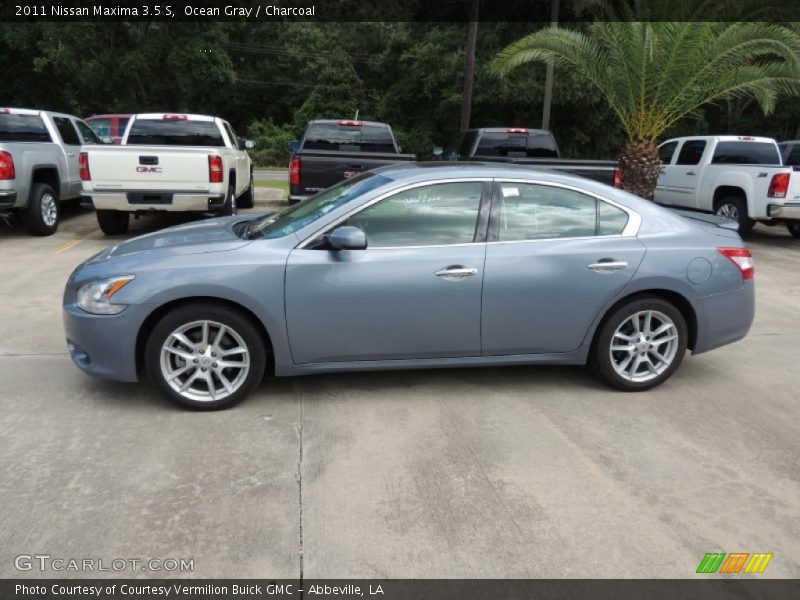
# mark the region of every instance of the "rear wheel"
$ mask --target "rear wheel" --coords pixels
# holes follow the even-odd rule
[[[47,236],[55,233],[58,226],[60,214],[60,207],[55,193],[50,185],[43,183],[37,183],[32,186],[27,208],[23,211],[22,216],[26,227],[31,234],[39,236]]]
[[[250,176],[250,180],[248,189],[245,192],[239,199],[239,207],[245,209],[253,208],[255,195],[254,188],[253,174],[251,171]]]
[[[227,216],[237,215],[237,201],[235,193],[235,187],[233,183],[230,183],[225,203],[222,210],[222,215]]]
[[[242,400],[258,386],[263,377],[266,361],[265,344],[257,329],[249,319],[238,311],[216,303],[199,303],[179,307],[166,314],[157,324],[148,339],[145,350],[145,365],[150,380],[168,399],[184,407],[206,410],[224,409]]]
[[[590,365],[607,383],[621,390],[630,391],[646,390],[659,385],[671,376],[678,367],[685,353],[688,341],[687,325],[681,313],[674,305],[660,298],[640,298],[627,303],[618,309],[606,320],[598,333],[590,354]]]
[[[119,235],[124,234],[128,231],[129,225],[129,216],[128,212],[108,210],[96,210],[96,215],[99,227],[105,235]]]
[[[738,196],[730,196],[722,198],[715,203],[715,215],[737,222],[739,226],[738,230],[741,236],[747,233],[755,226],[755,221],[751,220],[748,216],[746,200]]]
[[[796,221],[788,222],[786,224],[787,229],[791,236],[797,239],[800,239],[800,222]]]

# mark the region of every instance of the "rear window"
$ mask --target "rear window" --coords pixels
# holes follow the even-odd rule
[[[474,156],[520,158],[558,158],[558,153],[554,138],[551,134],[535,133],[519,134],[502,132],[496,133],[486,133],[481,137]]]
[[[11,142],[50,142],[52,141],[45,125],[41,117],[37,115],[7,114],[0,114],[0,141]]]
[[[363,124],[359,126],[353,125],[340,125],[336,123],[310,123],[307,129],[303,145],[304,149],[330,151],[397,153],[390,129],[386,126]]]
[[[780,155],[775,145],[771,143],[761,142],[731,141],[727,142],[719,142],[714,152],[712,163],[745,164],[767,164],[772,165],[781,164]]]
[[[224,143],[221,132],[217,124],[211,121],[138,119],[133,122],[127,141],[127,145],[186,146],[200,146],[223,147]]]

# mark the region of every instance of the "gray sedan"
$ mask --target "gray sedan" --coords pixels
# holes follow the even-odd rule
[[[438,163],[386,167],[349,180],[283,212],[223,218],[182,225],[119,243],[80,265],[69,278],[62,303],[68,348],[76,365],[88,374],[120,381],[137,381],[143,371],[170,400],[194,408],[219,409],[241,400],[259,385],[266,371],[282,376],[342,371],[527,364],[587,364],[603,379],[620,390],[645,390],[666,381],[678,367],[687,348],[698,354],[745,337],[754,316],[753,262],[749,252],[731,223],[700,214],[673,212],[616,189],[578,177],[509,166]]]

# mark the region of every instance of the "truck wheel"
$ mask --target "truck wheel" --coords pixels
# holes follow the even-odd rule
[[[243,195],[239,198],[238,202],[240,208],[247,209],[254,207],[254,201],[255,197],[253,177],[253,173],[251,171],[249,186]]]
[[[797,239],[800,239],[800,222],[796,221],[788,222],[786,224],[787,229],[791,236]]]
[[[722,198],[716,202],[715,209],[715,214],[724,218],[738,222],[738,229],[740,236],[748,233],[756,223],[748,217],[746,200],[738,196],[728,196]]]
[[[237,207],[235,191],[235,187],[232,183],[229,187],[225,203],[223,206],[222,213],[223,216],[231,216],[237,214]]]
[[[27,208],[22,212],[23,220],[30,233],[37,236],[48,236],[55,233],[58,226],[60,214],[60,207],[56,195],[51,186],[44,183],[36,183],[32,187]]]
[[[120,235],[126,233],[129,227],[129,216],[127,212],[108,210],[97,210],[96,215],[99,227],[107,235]]]

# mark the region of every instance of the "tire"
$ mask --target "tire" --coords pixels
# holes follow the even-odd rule
[[[789,233],[793,238],[800,239],[800,221],[793,221],[785,223]]]
[[[221,214],[224,216],[231,216],[237,214],[237,201],[235,193],[235,187],[232,182],[229,186],[225,202],[222,209]]]
[[[30,233],[37,236],[48,236],[54,234],[57,230],[60,218],[60,205],[57,197],[51,186],[45,183],[35,183],[31,189],[28,205],[22,214],[23,222]]]
[[[96,217],[100,228],[105,235],[119,235],[127,233],[129,226],[129,215],[127,212],[110,210],[96,210]]]
[[[181,306],[165,314],[152,330],[145,347],[145,367],[150,380],[166,398],[182,407],[200,410],[217,410],[227,408],[241,401],[259,385],[264,375],[266,360],[265,344],[256,326],[241,312],[218,303],[204,302]],[[243,348],[244,352],[230,354],[230,367],[221,367],[224,349]],[[203,323],[207,324],[206,342],[203,341]],[[216,340],[221,328],[224,332],[221,341]],[[178,333],[183,337],[183,341],[173,335]],[[182,393],[180,387],[189,385]],[[168,381],[170,375],[175,377]]]
[[[748,217],[746,200],[739,196],[728,196],[720,199],[716,202],[714,211],[716,215],[732,220],[737,221],[739,226],[738,229],[740,236],[747,233],[754,227],[755,222]]]
[[[239,208],[245,209],[249,209],[254,207],[255,194],[254,189],[253,173],[251,171],[250,176],[250,181],[249,186],[243,195],[239,198],[238,202]]]
[[[655,297],[646,297],[632,300],[615,310],[603,323],[597,333],[590,352],[589,367],[612,387],[626,391],[642,391],[658,386],[669,378],[679,366],[687,348],[688,332],[685,320],[680,311],[668,301]],[[666,328],[663,332],[647,336],[647,314],[650,314],[650,331],[657,332],[661,328]],[[633,325],[636,320],[639,324],[640,338]],[[612,341],[618,349],[612,351]],[[656,344],[646,341],[654,338]]]

